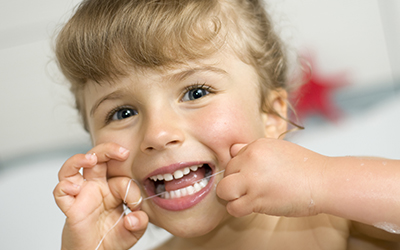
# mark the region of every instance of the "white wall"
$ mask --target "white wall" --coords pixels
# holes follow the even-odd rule
[[[0,6],[0,113],[1,120],[0,141],[0,163],[27,153],[52,150],[56,147],[61,147],[83,143],[88,141],[88,137],[82,130],[73,108],[73,102],[65,84],[59,75],[52,59],[51,42],[50,38],[54,33],[55,28],[78,1],[67,0],[45,0],[35,1],[20,0],[16,1],[1,1]]]
[[[400,48],[394,44],[400,44],[400,2],[396,0],[306,0],[299,1],[292,0],[266,0],[271,6],[276,19],[279,23],[284,34],[293,46],[301,51],[306,51],[315,54],[320,71],[330,74],[345,70],[349,72],[352,84],[365,85],[390,80],[393,74],[400,78],[400,62]]]

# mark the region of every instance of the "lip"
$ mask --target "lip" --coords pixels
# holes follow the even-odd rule
[[[214,175],[209,180],[207,186],[198,192],[197,193],[179,198],[169,199],[164,199],[158,196],[151,199],[155,204],[164,209],[172,211],[178,211],[188,209],[194,206],[204,199],[211,190],[214,182]],[[195,165],[206,164],[211,168],[212,174],[215,173],[215,166],[207,162],[202,162],[189,162],[173,164],[156,170],[150,173],[147,178],[143,180],[144,189],[148,196],[149,197],[155,195],[154,185],[153,184],[149,177],[160,174],[172,173],[177,170]]]

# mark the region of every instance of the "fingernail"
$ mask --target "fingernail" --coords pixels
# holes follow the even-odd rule
[[[137,226],[138,222],[139,222],[137,218],[133,216],[129,216],[128,219],[129,224],[131,228],[135,228]]]
[[[120,147],[119,150],[120,154],[124,155],[125,154],[129,151],[129,150],[123,147]]]
[[[87,154],[85,155],[86,159],[92,161],[94,158],[95,154],[93,153],[91,154]]]

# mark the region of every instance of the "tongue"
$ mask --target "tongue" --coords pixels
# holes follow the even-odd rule
[[[194,172],[192,171],[187,175],[186,175],[179,179],[170,181],[166,181],[164,182],[166,191],[171,191],[183,188],[192,185],[205,177],[205,170],[203,167]]]

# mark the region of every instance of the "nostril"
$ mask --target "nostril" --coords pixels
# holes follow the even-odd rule
[[[166,146],[172,146],[178,144],[179,144],[179,140],[174,140],[172,141],[171,141],[167,143],[166,142]]]
[[[152,151],[156,148],[152,147],[148,147],[147,146],[146,151]]]
[[[160,131],[156,133],[153,131],[148,131],[146,132],[140,147],[143,151],[149,152],[153,152],[161,150],[164,150],[170,147],[174,147],[180,145],[184,140],[184,135],[181,130],[176,129],[172,130],[167,130],[165,129],[160,132]]]
[[[180,143],[179,140],[175,140],[173,141],[167,142],[164,146],[164,147],[160,147],[160,151],[163,148],[164,148],[164,149],[172,146],[177,145]],[[150,146],[149,145],[146,149],[146,151],[153,151],[158,149],[158,147]]]

